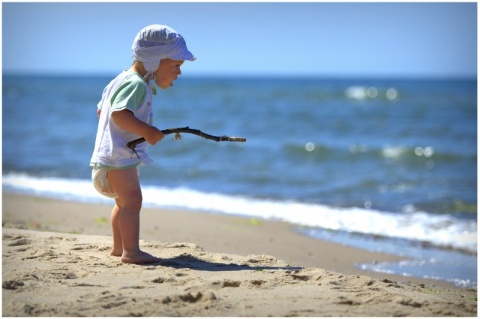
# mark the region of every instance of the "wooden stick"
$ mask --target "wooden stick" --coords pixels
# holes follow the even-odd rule
[[[206,139],[213,140],[219,142],[219,141],[240,142],[245,142],[247,138],[239,137],[217,136],[210,135],[203,132],[197,129],[191,129],[187,126],[182,128],[175,128],[160,130],[166,135],[174,133],[189,133],[200,136]],[[144,137],[131,141],[126,144],[127,147],[134,151],[136,146],[141,143],[145,142]]]

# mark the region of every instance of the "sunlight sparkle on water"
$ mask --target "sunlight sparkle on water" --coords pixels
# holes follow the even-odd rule
[[[311,142],[307,142],[309,143],[306,143],[305,148],[306,151],[308,152],[312,152],[315,148],[315,144]]]

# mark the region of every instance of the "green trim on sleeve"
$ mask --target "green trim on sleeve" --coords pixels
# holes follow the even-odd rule
[[[111,99],[111,111],[117,111],[127,109],[133,112],[135,112],[145,99],[147,92],[146,84],[140,76],[136,73],[132,72],[132,75],[128,76],[122,84],[116,91],[113,95]]]

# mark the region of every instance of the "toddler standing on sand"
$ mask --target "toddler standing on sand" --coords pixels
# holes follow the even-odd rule
[[[169,88],[181,73],[180,67],[185,60],[194,61],[195,57],[188,51],[184,38],[170,27],[162,25],[150,25],[141,30],[135,38],[132,47],[134,61],[131,68],[122,72],[105,87],[97,111],[99,120],[94,151],[91,159],[92,179],[95,187],[101,194],[115,199],[115,204],[112,210],[111,217],[113,236],[113,247],[110,255],[120,256],[123,263],[146,263],[159,262],[160,259],[140,250],[139,244],[140,212],[142,204],[142,196],[137,167],[141,164],[147,164],[152,161],[146,152],[148,144],[143,142],[137,146],[134,153],[125,144],[140,137],[144,137],[149,144],[154,145],[164,138],[164,134],[152,124],[152,95],[157,94],[154,84],[163,89]]]

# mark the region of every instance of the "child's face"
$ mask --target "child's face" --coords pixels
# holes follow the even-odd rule
[[[167,58],[161,60],[158,68],[154,73],[156,78],[155,82],[157,86],[163,89],[166,89],[173,85],[173,83],[181,73],[180,67],[184,62],[184,60],[172,60]]]

